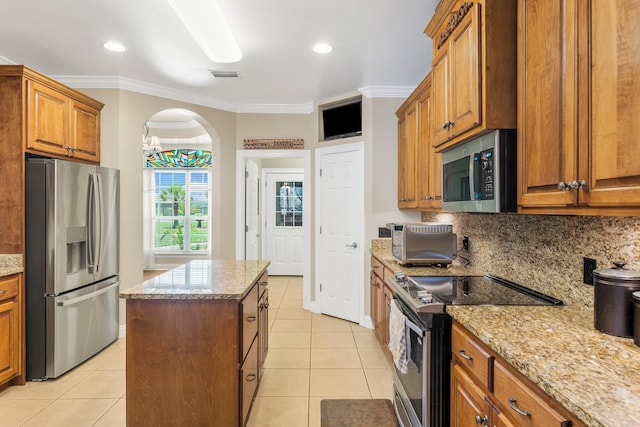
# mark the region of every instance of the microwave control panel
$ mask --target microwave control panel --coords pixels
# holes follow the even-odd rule
[[[491,148],[474,154],[474,190],[475,188],[474,200],[494,200],[494,150]]]

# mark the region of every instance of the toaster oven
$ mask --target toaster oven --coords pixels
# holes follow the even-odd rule
[[[429,264],[444,265],[452,263],[457,255],[457,236],[453,232],[452,224],[430,223],[391,223],[386,226],[391,230],[392,244],[392,256],[400,265]]]

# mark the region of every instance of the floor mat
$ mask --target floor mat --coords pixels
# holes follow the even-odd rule
[[[321,402],[321,427],[398,427],[398,424],[392,403],[389,399],[323,399]]]

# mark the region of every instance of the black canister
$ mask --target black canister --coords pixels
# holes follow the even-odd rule
[[[623,262],[614,262],[615,268],[594,271],[594,325],[596,329],[608,334],[623,337],[633,337],[633,327],[634,319],[632,297],[632,293],[640,290],[640,272],[626,269]]]
[[[640,346],[640,291],[632,292],[633,314],[633,331],[634,343],[638,346]]]

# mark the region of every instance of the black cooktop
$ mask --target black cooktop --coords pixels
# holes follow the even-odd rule
[[[562,301],[520,285],[492,275],[483,276],[408,276],[406,281],[401,280],[397,282],[405,293],[411,297],[414,307],[421,311],[429,306],[433,308],[424,311],[438,311],[435,306],[460,305],[563,305]]]

